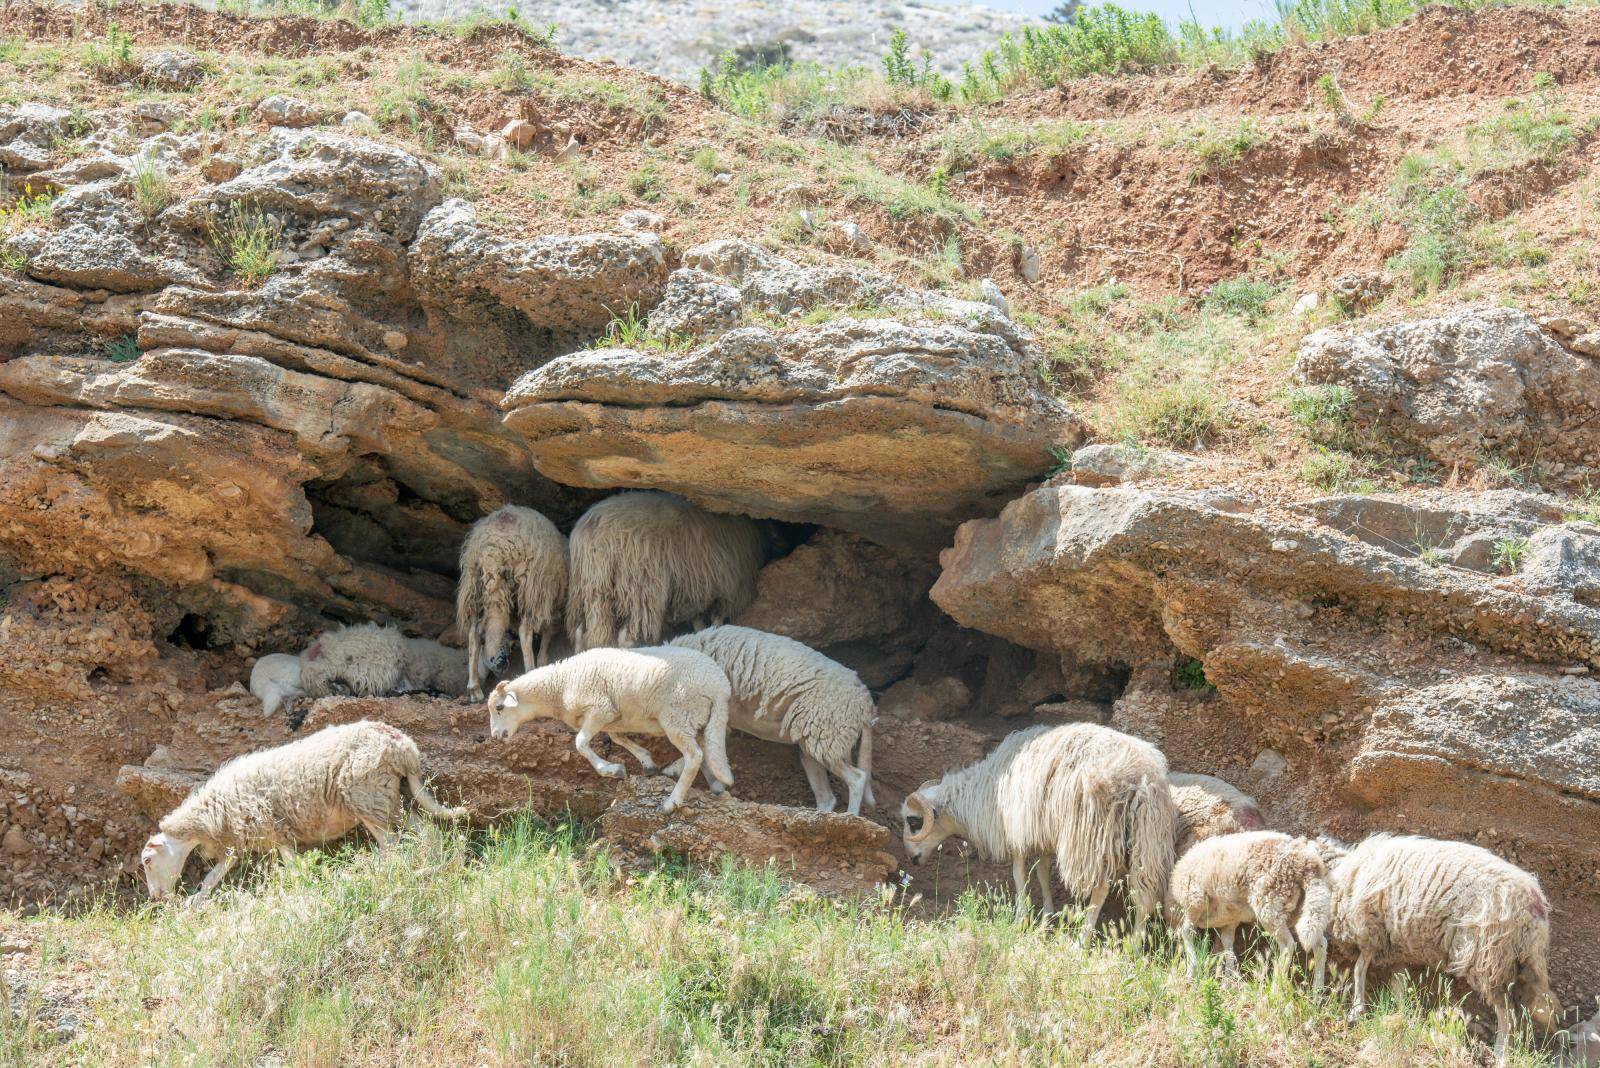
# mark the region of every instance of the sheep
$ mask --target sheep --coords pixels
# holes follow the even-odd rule
[[[674,639],[667,645],[696,650],[710,656],[727,675],[732,687],[729,726],[765,740],[798,746],[803,770],[812,789],[818,812],[832,812],[837,801],[827,778],[830,772],[846,784],[848,814],[859,815],[863,801],[875,805],[871,788],[871,734],[875,710],[871,694],[855,672],[791,638],[741,626],[720,625]],[[850,759],[859,739],[860,762],[853,766]],[[664,772],[669,775],[677,773],[675,765]]]
[[[1207,775],[1172,772],[1168,777],[1178,815],[1178,837],[1176,854],[1180,857],[1198,841],[1225,834],[1264,829],[1266,825],[1255,800],[1222,779]]]
[[[568,580],[568,541],[548,518],[535,510],[509,504],[475,522],[462,546],[457,594],[457,622],[467,641],[468,675],[467,697],[473,701],[483,701],[482,683],[490,670],[502,672],[507,656],[507,638],[512,622],[516,622],[525,671],[550,663],[551,645],[565,608]],[[536,659],[533,648],[533,635],[541,637]]]
[[[1272,830],[1224,834],[1200,841],[1182,855],[1172,869],[1166,897],[1168,923],[1176,921],[1189,959],[1190,975],[1198,972],[1197,928],[1218,929],[1227,969],[1238,967],[1233,945],[1238,924],[1255,921],[1271,935],[1277,945],[1280,966],[1286,969],[1297,941],[1314,958],[1312,990],[1321,990],[1325,982],[1327,939],[1332,903],[1326,868],[1314,842]]]
[[[1551,1027],[1560,1010],[1548,983],[1549,905],[1536,877],[1479,846],[1420,837],[1377,834],[1347,852],[1330,842],[1324,852],[1337,856],[1329,875],[1334,898],[1331,938],[1356,950],[1352,1019],[1366,1009],[1366,974],[1371,964],[1437,966],[1447,974],[1463,980],[1494,1009],[1497,1026],[1495,1056],[1503,1064],[1512,1028],[1514,1003],[1523,1006],[1542,1027]]]
[[[243,853],[275,851],[287,858],[297,846],[336,840],[360,824],[383,846],[388,844],[402,816],[402,780],[418,806],[435,818],[455,820],[467,816],[466,809],[443,807],[424,785],[420,752],[412,738],[387,723],[366,720],[330,727],[285,745],[251,753],[229,761],[162,820],[142,851],[141,861],[151,899],[159,901],[173,894],[189,855],[197,848],[214,863],[190,903],[204,901]]]
[[[1009,735],[983,761],[922,785],[902,805],[904,844],[912,860],[919,862],[951,834],[966,837],[987,860],[1010,857],[1018,905],[1029,906],[1026,867],[1030,857],[1054,855],[1059,876],[1070,893],[1090,898],[1080,938],[1087,943],[1114,880],[1126,878],[1136,915],[1135,934],[1142,938],[1147,919],[1159,908],[1173,862],[1176,814],[1168,781],[1167,761],[1153,745],[1111,729],[1086,722],[1026,729]],[[1047,911],[1052,909],[1047,868],[1037,870]]]
[[[1571,1029],[1558,1032],[1558,1037],[1562,1050],[1558,1063],[1565,1068],[1600,1068],[1600,1006],[1587,1022],[1574,1025]]]
[[[590,746],[591,737],[602,731],[638,759],[646,772],[658,770],[650,754],[627,737],[632,734],[665,735],[684,756],[677,784],[661,808],[668,814],[685,802],[689,787],[704,762],[714,779],[727,786],[734,784],[724,747],[732,691],[727,676],[708,656],[694,650],[674,647],[655,647],[640,649],[592,649],[496,685],[488,701],[491,737],[508,740],[528,718],[555,717],[577,731],[575,747],[601,776],[621,778],[624,774],[623,764],[603,761]]]
[[[263,703],[263,716],[272,716],[287,701],[304,694],[301,684],[302,664],[300,655],[276,653],[259,657],[251,669],[249,691]]]
[[[707,513],[678,496],[660,491],[629,491],[604,499],[585,512],[573,528],[571,542],[571,587],[567,605],[568,632],[577,651],[606,646],[649,646],[661,641],[670,626],[694,621],[696,629],[732,618],[754,600],[756,574],[765,558],[762,528],[746,517]]]
[[[301,654],[301,689],[305,696],[318,697],[334,694],[350,694],[360,696],[386,696],[421,691],[460,693],[467,683],[467,656],[461,650],[448,648],[430,639],[406,638],[399,630],[370,623],[340,628],[324,633]]]

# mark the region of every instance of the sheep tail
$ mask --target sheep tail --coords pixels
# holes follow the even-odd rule
[[[1175,858],[1175,807],[1166,778],[1146,775],[1142,778],[1134,790],[1128,815],[1128,892],[1140,916],[1155,915],[1164,899]]]
[[[1317,946],[1323,943],[1331,920],[1332,906],[1332,893],[1319,861],[1315,870],[1308,870],[1302,889],[1302,899],[1300,911],[1294,930],[1297,939],[1302,948],[1308,952],[1313,952]]]
[[[711,712],[704,730],[704,749],[706,765],[713,776],[725,786],[733,786],[734,778],[727,758],[725,746],[729,715],[728,698],[719,694],[712,698]]]
[[[413,740],[388,724],[378,724],[396,738],[392,750],[401,766],[399,771],[405,778],[412,796],[418,807],[437,819],[458,820],[469,816],[467,808],[454,808],[443,805],[431,794],[422,776],[421,755]]]
[[[872,773],[873,721],[869,719],[862,730],[858,747],[857,768],[867,774],[867,779],[863,794],[863,804],[870,806],[876,805],[872,787]]]

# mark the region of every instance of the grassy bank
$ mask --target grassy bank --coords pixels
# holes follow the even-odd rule
[[[1478,1060],[1458,1011],[1384,999],[1369,1017],[1349,1025],[1344,994],[1313,1001],[1300,983],[1275,982],[1248,964],[1242,981],[1190,980],[1169,947],[1145,955],[1114,941],[1082,951],[1069,932],[1018,920],[1006,902],[970,895],[939,919],[916,918],[917,905],[826,901],[770,872],[734,868],[704,875],[668,865],[644,875],[624,872],[571,828],[546,829],[523,821],[472,842],[451,832],[431,832],[385,855],[359,850],[266,868],[202,909],[98,907],[81,916],[6,917],[7,942],[32,946],[0,1043],[6,1063],[35,1065],[746,1064],[1074,1064],[1469,1065]],[[69,1036],[57,1031],[65,990],[76,1025]],[[1514,1064],[1544,1063],[1520,1050]]]

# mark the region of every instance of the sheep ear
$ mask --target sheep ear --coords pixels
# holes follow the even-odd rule
[[[515,693],[508,691],[504,696],[504,707],[515,707],[519,705],[518,699]]]

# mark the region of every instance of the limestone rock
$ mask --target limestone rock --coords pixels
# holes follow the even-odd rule
[[[1092,486],[1114,485],[1122,482],[1157,476],[1164,472],[1180,469],[1195,462],[1193,458],[1185,454],[1120,443],[1101,443],[1081,447],[1072,453],[1071,474],[1078,484]]]
[[[1537,531],[1528,539],[1518,572],[1523,589],[1553,597],[1565,597],[1592,607],[1600,606],[1600,528],[1588,523],[1575,522],[1546,527]]]
[[[878,703],[880,714],[900,719],[938,721],[955,719],[967,710],[973,699],[972,691],[959,679],[949,675],[926,681],[912,678],[902,679],[885,691]]]
[[[742,327],[688,353],[607,349],[572,353],[520,378],[506,395],[506,426],[527,438],[543,473],[573,485],[652,487],[673,490],[711,508],[835,526],[886,541],[937,542],[962,518],[988,511],[1052,465],[1050,446],[1077,441],[1082,432],[1073,416],[1035,383],[1029,351],[1015,349],[1001,337],[962,325],[846,319],[779,332]]]
[[[1329,329],[1313,333],[1302,345],[1294,371],[1303,382],[1342,386],[1352,393],[1351,418],[1366,430],[1446,464],[1476,464],[1493,454],[1539,454],[1542,463],[1557,461],[1588,467],[1600,461],[1600,369],[1541,330],[1528,314],[1514,309],[1486,306],[1465,308],[1437,318],[1407,322],[1360,333]]]
[[[81,288],[109,290],[115,292],[134,292],[154,290],[174,281],[199,282],[199,274],[182,264],[159,261],[144,254],[125,233],[114,230],[97,229],[79,222],[53,235],[29,259],[27,271],[34,278]]]
[[[27,174],[45,169],[50,163],[52,146],[66,135],[73,114],[68,110],[38,103],[27,102],[11,107],[0,107],[0,166],[16,174]]]
[[[258,120],[275,127],[298,128],[314,126],[323,120],[324,114],[321,109],[305,101],[280,95],[272,95],[257,104],[256,113]]]
[[[174,92],[184,91],[194,88],[205,77],[205,67],[203,61],[192,53],[182,50],[159,50],[146,55],[139,63],[139,80],[152,88]]]

